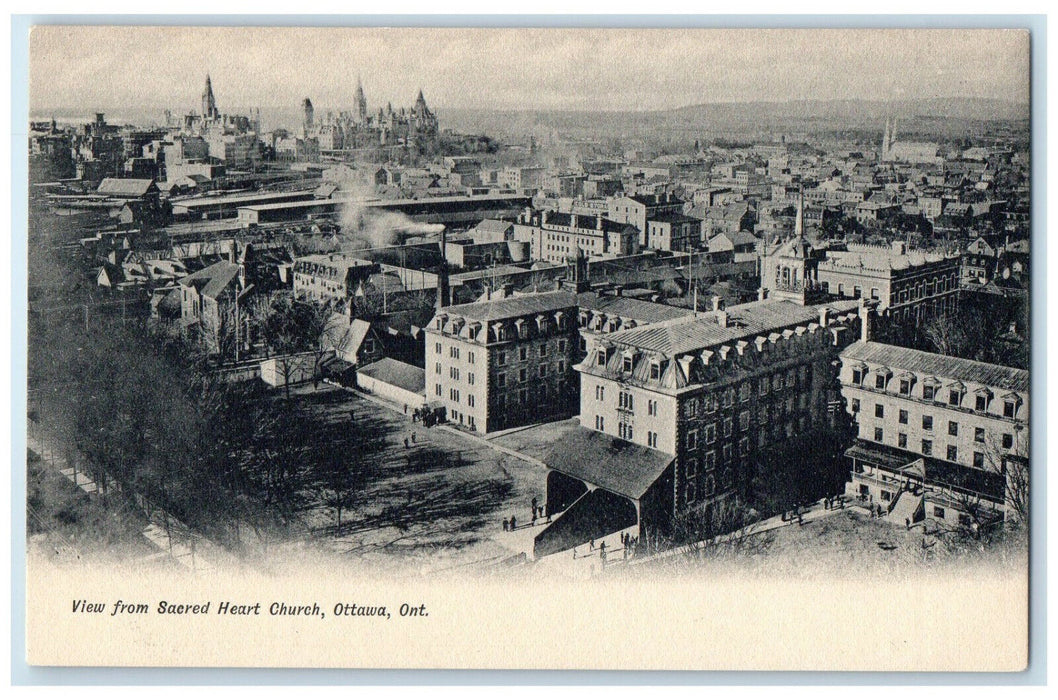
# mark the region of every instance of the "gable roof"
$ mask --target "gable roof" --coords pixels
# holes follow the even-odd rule
[[[522,295],[506,297],[501,299],[450,306],[443,309],[444,313],[484,322],[516,317],[537,313],[554,311],[577,306],[577,297],[569,291],[556,291],[544,293]]]
[[[231,285],[232,281],[237,279],[240,271],[240,266],[226,261],[220,261],[184,277],[179,280],[181,286],[195,287],[201,295],[216,299]]]
[[[357,370],[357,375],[361,374],[387,384],[392,385],[413,393],[422,395],[425,391],[425,371],[421,368],[389,358],[383,358],[375,362],[364,366]]]

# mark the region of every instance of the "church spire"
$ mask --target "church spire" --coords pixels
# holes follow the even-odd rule
[[[203,117],[208,118],[217,118],[218,112],[209,74],[207,73],[205,84],[201,100],[202,104],[201,109]]]

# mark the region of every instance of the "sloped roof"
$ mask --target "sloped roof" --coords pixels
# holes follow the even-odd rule
[[[638,500],[662,475],[674,458],[670,455],[579,426],[564,435],[560,444],[555,446],[542,460],[549,468],[588,482],[619,495]]]
[[[621,296],[601,295],[594,292],[584,292],[576,295],[576,302],[579,308],[616,315],[625,318],[632,319],[642,324],[653,323],[687,317],[693,314],[692,310]]]
[[[225,261],[220,261],[180,279],[179,283],[184,286],[194,287],[204,296],[216,299],[221,295],[238,276],[241,266]]]
[[[154,179],[110,178],[104,178],[96,190],[100,194],[123,196],[140,197],[148,193],[154,183]]]
[[[1024,370],[937,354],[875,342],[856,341],[840,353],[843,358],[884,365],[895,370],[902,369],[918,373],[979,384],[1012,391],[1027,392],[1029,388],[1029,372]]]
[[[497,219],[484,219],[473,228],[479,231],[491,233],[503,233],[510,229],[513,225],[513,223]]]
[[[818,322],[820,310],[825,307],[838,315],[857,309],[860,301],[851,299],[812,306],[805,306],[782,300],[756,301],[730,307],[727,311],[728,323],[726,327],[717,324],[717,313],[700,314],[699,318],[686,317],[642,327],[616,332],[606,338],[613,343],[661,353],[669,357],[701,350],[716,345],[768,333],[781,328]]]
[[[389,358],[383,358],[375,362],[364,366],[358,369],[357,373],[416,394],[425,394],[425,371],[421,368]]]
[[[450,306],[444,309],[445,313],[461,316],[465,318],[485,322],[522,316],[530,314],[556,311],[577,305],[577,296],[567,291],[555,291],[546,293],[512,296],[495,300]]]

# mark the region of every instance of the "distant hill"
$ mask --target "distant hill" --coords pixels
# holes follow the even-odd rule
[[[1010,101],[986,98],[930,98],[926,99],[877,101],[855,99],[849,100],[803,100],[784,102],[717,103],[695,105],[654,113],[659,116],[671,115],[678,120],[758,120],[771,118],[838,119],[855,122],[884,119],[888,114],[899,118],[928,117],[968,120],[1011,120],[1028,119],[1029,105]]]

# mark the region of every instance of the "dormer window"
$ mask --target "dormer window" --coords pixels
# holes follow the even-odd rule
[[[962,390],[958,388],[951,388],[949,391],[948,401],[949,405],[954,406],[960,406],[962,399]]]
[[[661,372],[660,363],[657,361],[652,361],[650,364],[650,376],[651,380],[659,380]]]
[[[1004,399],[1004,405],[1003,414],[1005,418],[1014,418],[1017,412],[1018,398],[1012,396]]]
[[[875,387],[878,389],[885,389],[887,381],[886,375],[880,373],[876,375],[875,382]]]
[[[632,373],[634,367],[633,356],[626,354],[623,359],[622,369],[624,373]]]
[[[904,378],[899,380],[899,393],[906,396],[910,394],[911,384],[911,379]]]

